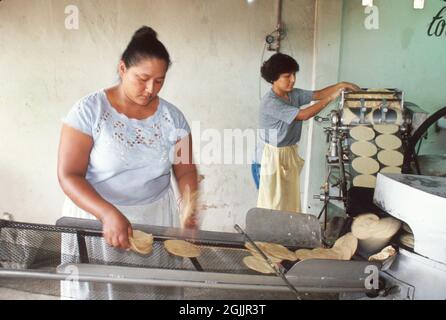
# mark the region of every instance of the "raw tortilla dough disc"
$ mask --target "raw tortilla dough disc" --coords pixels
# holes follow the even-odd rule
[[[243,259],[244,264],[249,268],[253,270],[261,273],[268,274],[274,273],[274,271],[270,265],[265,261],[253,256],[248,256]]]
[[[152,234],[148,234],[138,230],[133,230],[133,236],[129,238],[130,245],[130,249],[138,253],[146,255],[151,253],[152,252],[153,244],[153,236]]]
[[[378,136],[375,141],[378,147],[383,148],[381,149],[392,150],[398,149],[402,146],[402,141],[397,137],[393,135],[388,134],[384,134]]]
[[[365,239],[370,238],[371,232],[375,225],[379,223],[379,218],[377,215],[373,214],[364,214],[355,218],[351,227],[352,233],[356,238],[361,240]]]
[[[397,174],[401,173],[402,169],[399,167],[385,167],[379,172],[386,173],[399,173]]]
[[[358,117],[349,109],[351,108],[344,108],[343,110],[342,119],[342,123],[346,125],[348,125],[354,121],[357,121],[358,119]]]
[[[359,123],[360,119],[355,113],[353,113],[349,107],[347,107],[343,109],[342,118],[342,123],[345,125],[349,125],[353,123],[355,124]],[[365,123],[372,123],[373,121],[373,111],[372,111],[365,115]],[[358,104],[357,108],[360,107]]]
[[[350,130],[350,135],[351,135],[353,139],[360,141],[367,141],[371,140],[375,137],[375,133],[374,132],[371,128],[364,126],[357,126]]]
[[[393,134],[397,132],[398,132],[399,128],[397,125],[391,124],[377,124],[373,126],[374,130],[382,134]]]
[[[392,150],[384,150],[380,152],[379,152],[377,157],[379,161],[383,164],[387,166],[396,167],[401,166],[403,163],[403,156],[400,152]]]
[[[392,92],[392,91],[385,88],[368,88],[367,91],[372,92]]]
[[[198,257],[200,254],[200,248],[188,242],[181,240],[166,240],[164,243],[165,249],[170,253],[177,256],[191,258]]]
[[[359,187],[371,188],[375,188],[376,184],[376,177],[371,175],[357,175],[353,180],[353,185]]]
[[[373,174],[379,171],[380,167],[378,162],[375,160],[371,158],[363,157],[358,157],[353,160],[352,165],[354,170],[359,173],[364,174]]]
[[[351,258],[355,253],[357,249],[358,244],[358,240],[351,232],[349,233],[348,233],[336,240],[335,244],[333,246],[334,249],[341,249],[342,251],[344,260],[350,260]]]
[[[359,141],[354,143],[353,143],[351,147],[352,152],[356,155],[364,157],[370,157],[374,156],[377,152],[377,147],[373,144],[369,142],[365,141]]]

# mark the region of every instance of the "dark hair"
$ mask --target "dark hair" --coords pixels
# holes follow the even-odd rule
[[[121,59],[125,64],[127,68],[137,65],[142,59],[147,58],[157,58],[166,61],[168,68],[171,63],[170,56],[167,50],[163,44],[157,39],[157,34],[151,27],[144,26],[136,31],[126,49],[122,55]]]
[[[261,75],[267,82],[272,83],[279,79],[280,75],[284,73],[294,73],[299,71],[299,65],[294,58],[288,55],[280,53],[277,53],[272,56],[262,65],[261,70]]]

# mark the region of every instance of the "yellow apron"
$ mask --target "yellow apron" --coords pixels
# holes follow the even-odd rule
[[[300,172],[304,165],[304,160],[298,156],[298,145],[283,147],[275,147],[265,143],[261,164],[259,193],[257,207],[261,208],[292,212],[301,213],[300,194]]]

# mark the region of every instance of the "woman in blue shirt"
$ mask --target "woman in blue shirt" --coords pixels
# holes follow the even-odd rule
[[[281,53],[277,53],[264,63],[261,69],[262,77],[268,82],[272,84],[272,88],[262,99],[260,109],[260,138],[256,154],[256,161],[253,165],[253,175],[259,190],[259,194],[257,206],[262,208],[295,212],[301,212],[300,203],[299,176],[304,162],[298,155],[298,144],[301,136],[302,122],[311,118],[317,114],[331,102],[337,98],[342,90],[360,90],[355,84],[343,82],[317,91],[311,91],[294,88],[296,80],[296,74],[299,70],[299,64],[291,57]],[[304,109],[300,107],[310,104],[313,100],[318,102]]]

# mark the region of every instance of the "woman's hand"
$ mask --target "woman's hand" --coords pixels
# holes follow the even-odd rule
[[[340,89],[341,90],[358,91],[360,90],[360,87],[353,83],[346,82],[342,82],[338,84],[338,85]]]
[[[129,237],[133,234],[131,225],[127,218],[119,211],[117,209],[105,214],[101,220],[103,225],[103,234],[104,238],[109,245],[113,247],[122,249],[126,249],[130,248]]]
[[[341,92],[343,89],[340,87],[339,87],[331,93],[328,97],[328,101],[330,102],[335,100],[340,96]]]
[[[188,229],[198,229],[200,222],[198,210],[198,203],[199,195],[198,191],[191,192],[189,185],[186,185],[182,201],[180,207],[181,215],[180,213],[181,221],[181,227]]]
[[[331,93],[329,97],[328,96],[329,101],[333,101],[337,99],[340,95],[343,90],[352,91],[359,91],[360,89],[360,87],[355,84],[347,82],[340,82],[335,86],[335,90]]]

